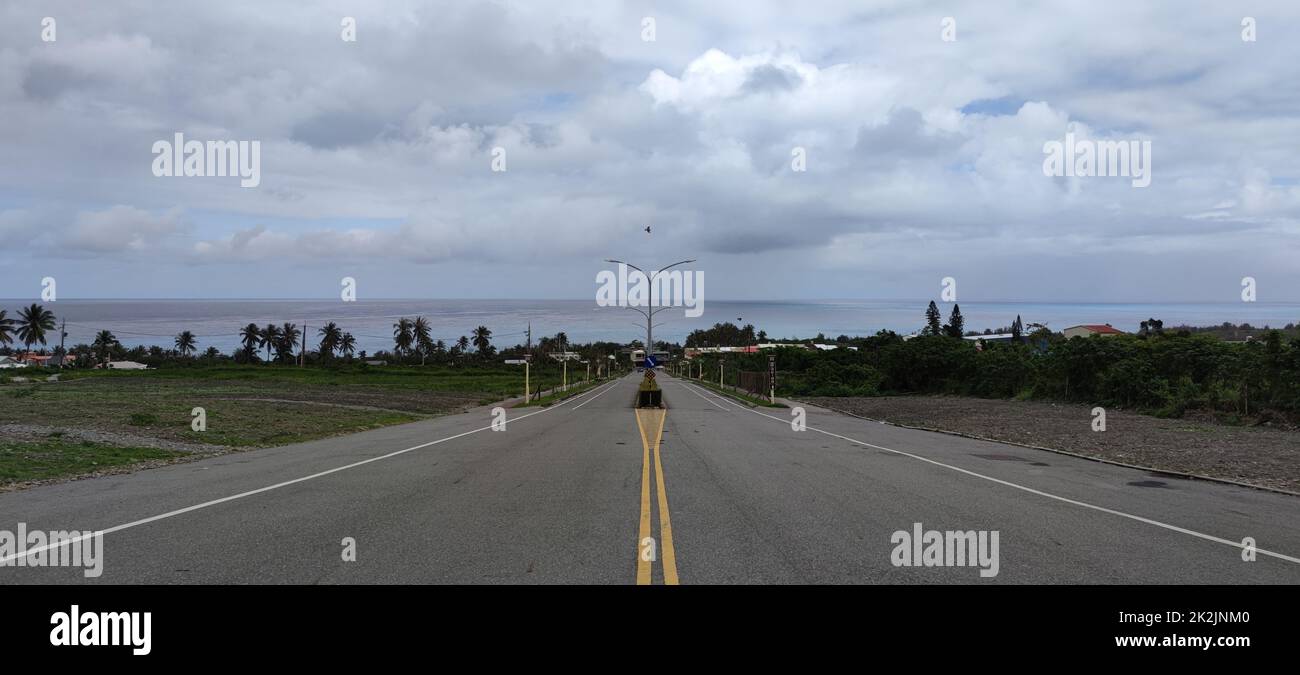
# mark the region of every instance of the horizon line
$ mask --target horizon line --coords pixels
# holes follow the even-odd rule
[[[1065,300],[981,299],[949,301],[921,298],[787,298],[765,299],[734,299],[725,298],[701,302],[706,306],[710,303],[750,303],[754,304],[803,303],[917,302],[922,303],[934,302],[944,306],[958,304],[1093,305],[1108,306],[1127,305],[1300,305],[1300,300],[1254,301],[1250,302],[1222,300],[1126,300],[1094,301]],[[60,302],[240,302],[343,302],[334,296],[323,297],[71,297],[60,300],[45,301],[38,298],[0,298],[0,303],[31,303],[56,305]],[[349,301],[345,304],[358,304],[366,302],[433,302],[438,301],[487,302],[584,302],[591,298],[433,297],[376,297],[363,300]],[[621,309],[621,307],[600,307],[596,309]]]

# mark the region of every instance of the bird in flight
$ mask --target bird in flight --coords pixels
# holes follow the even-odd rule
[[[649,234],[651,233],[651,227],[646,225],[645,230],[646,231],[648,235]]]

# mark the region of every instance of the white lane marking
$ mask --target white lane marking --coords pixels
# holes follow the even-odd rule
[[[1053,494],[979,473],[910,453],[865,442],[816,428],[809,425],[804,428],[862,446],[890,452],[1020,490],[1066,503],[1129,519],[1241,549],[1244,545],[1239,541],[1233,541],[1144,517]],[[1256,547],[1254,552],[1290,562],[1300,564],[1300,558]],[[788,420],[757,411],[729,401],[738,408],[788,425]]]
[[[90,533],[62,541],[54,545],[48,544],[19,553],[11,554],[0,559],[0,564],[45,551],[56,545],[60,547],[68,545],[99,535],[104,535],[131,528],[254,495],[321,477],[446,442],[491,429],[492,424],[451,436],[320,472],[268,486],[209,501]],[[553,410],[595,392],[594,388],[593,390],[569,399],[560,403],[510,420],[514,422]]]
[[[709,398],[700,394],[696,391],[694,387],[689,387],[682,383],[675,383],[684,388],[717,407],[726,410],[727,408],[718,404]]]
[[[571,408],[571,411],[579,409],[597,398],[612,389],[612,386],[607,388],[600,394],[594,396],[580,404]],[[610,384],[618,383],[623,378],[619,378],[619,380],[616,380]]]

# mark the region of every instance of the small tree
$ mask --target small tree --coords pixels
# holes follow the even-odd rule
[[[176,336],[174,342],[176,348],[183,358],[196,350],[196,340],[191,331],[186,330]]]
[[[930,301],[929,305],[925,313],[927,325],[925,330],[925,334],[930,335],[942,335],[941,316],[939,309],[934,301]]]
[[[954,304],[949,321],[946,327],[947,333],[950,337],[961,338],[964,334],[964,319],[957,304]]]

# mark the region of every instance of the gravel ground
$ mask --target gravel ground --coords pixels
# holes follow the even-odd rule
[[[205,454],[226,452],[232,449],[225,446],[186,442],[149,436],[90,429],[72,428],[25,424],[2,424],[0,428],[0,438],[22,441],[37,441],[56,434],[67,440],[86,441],[121,446],[155,448],[179,452]]]
[[[904,396],[864,398],[804,398],[810,404],[887,422],[1057,450],[1143,467],[1229,480],[1300,493],[1300,430],[1225,425],[1188,419],[1162,419],[1114,409],[1106,410],[1106,431],[1092,431],[1092,406],[1042,402],[931,396]]]

